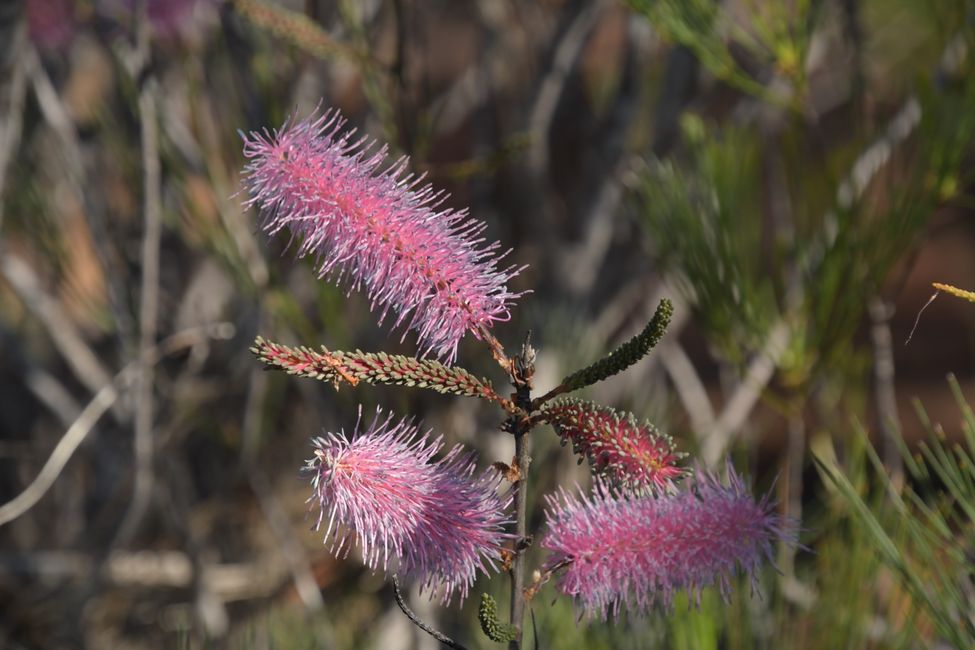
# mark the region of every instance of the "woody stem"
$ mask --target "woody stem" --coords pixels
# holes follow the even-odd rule
[[[528,508],[527,500],[528,474],[531,461],[530,454],[530,432],[534,425],[528,417],[513,421],[512,431],[515,439],[515,455],[519,476],[515,489],[515,505],[516,537],[511,572],[510,622],[517,630],[516,636],[509,644],[509,650],[520,650],[522,641],[522,627],[525,605],[525,589],[526,551],[532,541],[527,529]],[[520,357],[509,360],[512,382],[516,390],[514,397],[515,404],[526,413],[530,413],[532,404],[531,393],[535,352],[530,346],[530,334],[523,347]]]

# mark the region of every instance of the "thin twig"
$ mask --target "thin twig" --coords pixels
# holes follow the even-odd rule
[[[295,588],[307,611],[318,611],[324,608],[324,601],[317,583],[308,557],[289,524],[288,516],[275,496],[263,471],[255,465],[245,468],[252,489],[256,496],[273,535],[278,542],[277,549],[284,557],[290,570]]]
[[[513,375],[513,371],[511,361],[500,342],[484,325],[480,325],[478,335],[487,343],[490,348],[492,355],[495,360],[509,376]]]
[[[0,326],[0,344],[8,355],[12,356],[12,369],[22,377],[24,384],[41,404],[45,405],[57,418],[64,427],[70,426],[80,415],[82,408],[60,380],[35,363],[24,354],[17,338]]]
[[[268,374],[255,368],[250,373],[247,397],[242,427],[242,465],[272,533],[278,542],[278,549],[288,563],[296,591],[308,611],[319,611],[325,606],[317,584],[307,555],[291,529],[287,515],[277,499],[257,461],[258,443],[262,413],[266,400],[268,385]],[[259,324],[265,322],[263,311],[259,316]]]
[[[67,430],[36,478],[21,494],[0,507],[0,526],[22,515],[35,505],[54,483],[68,461],[90,432],[99,419],[133,380],[141,361],[132,361],[111,380],[99,389],[77,419]],[[162,357],[195,344],[204,336],[216,338],[229,338],[233,332],[233,326],[228,323],[222,323],[216,327],[185,330],[170,337],[149,351],[149,361],[155,365]]]
[[[529,539],[527,529],[527,519],[528,471],[530,464],[529,425],[520,425],[515,435],[515,455],[520,473],[520,476],[515,486],[515,499],[516,539],[511,571],[511,588],[510,621],[518,630],[517,638],[509,643],[509,650],[517,650],[521,647],[522,625],[525,602],[524,590],[525,578],[525,552]]]
[[[150,352],[155,343],[157,332],[159,285],[159,265],[162,222],[161,207],[161,174],[156,96],[156,80],[149,67],[150,47],[150,26],[148,20],[148,1],[140,2],[136,28],[136,45],[139,64],[133,76],[137,80],[143,75],[138,103],[141,135],[144,195],[144,229],[142,245],[142,275],[140,305],[140,342],[139,346],[140,368],[137,393],[134,441],[135,477],[132,499],[116,535],[113,546],[125,544],[134,532],[144,515],[151,497],[154,480],[153,460],[154,454],[153,426],[154,412],[154,367],[150,360]]]
[[[68,429],[35,479],[24,491],[12,500],[0,507],[0,525],[5,524],[22,515],[35,505],[54,483],[68,461],[106,410],[115,402],[119,394],[115,381],[105,385],[85,408],[79,417]],[[119,383],[126,383],[130,378],[131,366],[128,373],[120,373]]]
[[[542,80],[537,94],[533,103],[528,121],[528,130],[532,135],[533,140],[529,155],[529,165],[536,178],[543,179],[549,167],[549,155],[548,136],[555,113],[567,82],[589,34],[607,5],[603,0],[583,3],[582,9],[574,18],[560,38],[551,61],[551,66]]]
[[[903,461],[897,441],[900,429],[895,386],[895,365],[890,320],[894,308],[882,298],[878,296],[870,300],[868,308],[871,320],[871,338],[874,360],[874,388],[879,425],[883,440],[882,449],[885,464],[891,474],[892,482],[896,485],[902,484],[903,476]]]
[[[433,637],[441,643],[451,648],[459,650],[467,650],[464,646],[452,640],[443,634],[435,630],[421,620],[410,608],[405,601],[397,578],[394,575],[392,579],[394,590],[396,603],[407,617],[420,629]]]
[[[38,319],[44,327],[55,347],[69,365],[76,376],[92,393],[111,381],[111,374],[99,360],[69,317],[63,311],[58,301],[44,290],[40,280],[32,268],[17,255],[13,254],[5,247],[0,247],[0,271],[27,307]]]
[[[676,340],[661,347],[659,353],[662,364],[673,384],[676,392],[690,420],[691,427],[696,434],[700,435],[713,427],[715,422],[715,413],[704,384],[688,356],[681,345]]]
[[[85,161],[81,140],[74,122],[45,68],[35,47],[30,45],[26,48],[24,61],[27,67],[38,106],[45,121],[57,137],[64,167],[63,178],[82,205],[92,236],[93,247],[105,277],[112,318],[124,350],[134,348],[134,325],[127,302],[128,287],[124,281],[124,274],[112,271],[117,257],[109,231],[105,208],[93,186]]]
[[[0,575],[25,577],[37,582],[50,583],[70,580],[78,582],[90,581],[98,571],[107,583],[116,587],[144,589],[186,589],[192,586],[194,566],[192,558],[182,550],[163,550],[115,551],[100,565],[91,554],[77,551],[55,551],[0,552]],[[270,598],[278,591],[285,576],[279,564],[262,557],[251,563],[205,563],[199,568],[200,580],[205,581],[216,597],[223,601],[238,601]]]
[[[749,365],[741,382],[728,401],[714,425],[703,437],[701,448],[702,460],[707,468],[716,468],[736,433],[745,422],[773,375],[780,359],[786,348],[791,337],[791,327],[787,318],[781,318],[770,330],[763,349],[758,352]]]
[[[12,73],[10,77],[10,87],[9,100],[0,125],[0,227],[3,221],[3,198],[9,165],[19,147],[22,131],[23,117],[26,92],[27,62],[21,54],[26,42],[26,28],[23,20],[17,25],[11,44]]]
[[[204,560],[205,548],[190,522],[190,505],[194,499],[191,476],[185,460],[173,453],[163,459],[165,464],[157,494],[164,505],[161,510],[173,530],[177,531],[183,541],[183,545],[189,560],[190,587],[194,593],[194,609],[208,639],[222,638],[229,629],[230,620],[225,601],[212,589],[212,585],[204,576]]]
[[[41,115],[58,140],[58,151],[64,171],[61,176],[81,205],[91,233],[92,246],[106,281],[107,295],[112,318],[123,350],[128,351],[134,347],[134,324],[127,301],[128,287],[124,281],[124,274],[112,271],[118,256],[113,248],[114,244],[107,227],[108,219],[105,214],[105,207],[95,187],[85,162],[84,150],[75,123],[70,114],[43,63],[35,46],[29,45],[25,52],[25,63],[28,67],[30,79]],[[118,421],[128,420],[131,415],[117,405],[115,409]]]

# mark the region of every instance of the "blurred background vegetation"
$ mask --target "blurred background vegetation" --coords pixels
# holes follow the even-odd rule
[[[342,389],[264,371],[247,350],[257,333],[279,342],[412,353],[414,344],[377,327],[363,297],[318,281],[308,263],[292,261],[283,238],[267,241],[238,196],[242,131],[271,127],[321,106],[338,106],[363,133],[384,140],[471,212],[529,268],[514,281],[516,291],[532,289],[497,335],[513,351],[530,328],[540,350],[536,385],[541,391],[642,328],[662,295],[676,300],[678,313],[663,343],[644,363],[587,391],[595,399],[652,419],[703,465],[720,466],[727,455],[801,525],[802,550],[782,548],[755,595],[745,581],[728,604],[706,590],[699,604],[638,619],[577,624],[571,605],[547,585],[530,605],[541,648],[975,648],[975,375],[975,305],[944,295],[927,308],[908,346],[904,343],[934,281],[975,289],[975,4],[970,0],[541,0],[170,0],[20,0],[0,6],[0,501],[0,648],[435,648],[395,607],[391,587],[354,560],[335,561],[304,517],[309,486],[297,476],[314,434],[353,426],[357,403],[411,415],[480,452],[483,465],[512,458],[513,442],[496,429],[503,415],[485,404],[402,388]],[[586,472],[546,429],[534,439],[533,502],[556,485],[587,481]],[[477,631],[475,596],[461,608],[437,606],[412,593],[418,614],[471,647],[496,647]],[[465,341],[458,363],[500,381],[489,354]],[[478,583],[507,608],[507,578]]]

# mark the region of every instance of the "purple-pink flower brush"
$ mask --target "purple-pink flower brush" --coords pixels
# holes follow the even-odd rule
[[[590,495],[571,496],[563,490],[558,497],[547,497],[547,532],[540,546],[552,551],[546,564],[548,568],[564,567],[556,585],[561,592],[572,597],[584,612],[602,617],[625,610],[637,614],[648,612],[654,605],[670,607],[675,593],[682,590],[699,595],[700,589],[714,584],[726,598],[731,590],[731,578],[740,571],[751,576],[754,589],[760,565],[772,559],[773,543],[781,539],[795,542],[793,528],[774,512],[766,497],[755,502],[739,476],[729,466],[729,485],[723,485],[713,476],[698,472],[691,486],[677,494],[625,498],[599,482]]]
[[[364,288],[373,306],[381,308],[380,323],[392,309],[396,319],[394,327],[401,324],[417,333],[421,352],[452,363],[460,340],[468,330],[478,337],[496,321],[509,319],[512,300],[519,295],[508,291],[506,283],[522,269],[499,269],[498,242],[483,247],[485,224],[469,217],[467,212],[440,207],[447,197],[405,170],[409,160],[403,157],[382,169],[387,157],[387,146],[378,150],[366,139],[351,140],[355,130],[342,132],[345,121],[335,109],[304,121],[290,121],[272,133],[252,133],[244,138],[244,154],[249,160],[243,181],[251,196],[248,204],[258,206],[264,216],[264,229],[272,235],[286,228],[299,243],[298,256],[315,255],[320,276],[348,277],[351,288]]]
[[[456,591],[464,599],[478,574],[501,559],[502,544],[511,537],[502,530],[509,521],[504,511],[510,505],[511,495],[499,496],[496,491],[500,477],[491,469],[474,478],[474,456],[455,445],[440,461],[430,461],[443,445],[440,438],[432,441],[408,420],[393,422],[391,415],[383,419],[379,413],[365,431],[358,429],[351,440],[331,432],[314,440],[315,452],[306,469],[313,473],[314,502],[320,508],[316,530],[327,520],[325,540],[332,539],[332,549],[337,555],[353,536],[368,567],[415,578],[447,603]]]

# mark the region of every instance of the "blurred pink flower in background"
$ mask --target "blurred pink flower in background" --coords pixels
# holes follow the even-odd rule
[[[74,0],[29,0],[26,4],[26,17],[31,40],[39,47],[45,50],[59,50],[67,46],[75,34],[77,27],[77,18],[75,14]]]
[[[473,453],[465,453],[456,445],[440,461],[430,461],[443,446],[441,439],[431,440],[407,419],[394,423],[391,415],[383,419],[379,413],[363,432],[358,427],[351,440],[331,432],[314,440],[315,455],[307,464],[307,470],[313,472],[314,502],[320,509],[316,530],[327,520],[325,541],[332,537],[332,551],[348,553],[352,529],[365,563],[372,569],[418,578],[424,587],[447,603],[456,591],[463,600],[478,575],[501,558],[501,544],[511,537],[503,531],[512,495],[500,496],[495,492],[500,479],[492,469],[474,478],[475,462]]]
[[[699,472],[680,493],[657,497],[648,496],[625,498],[599,482],[590,494],[573,496],[561,489],[559,496],[547,496],[547,532],[540,545],[552,552],[545,565],[550,568],[565,567],[556,584],[561,592],[574,598],[578,607],[590,615],[617,615],[623,611],[639,614],[648,612],[655,605],[670,607],[676,592],[683,590],[699,595],[701,589],[715,584],[726,599],[731,592],[731,578],[740,571],[751,576],[754,589],[760,564],[772,560],[773,544],[783,539],[794,543],[795,536],[791,525],[776,514],[766,498],[756,502],[729,464],[729,485],[722,485],[715,477]]]
[[[303,122],[291,121],[272,133],[252,133],[244,138],[244,154],[250,159],[243,182],[251,195],[250,204],[261,208],[266,232],[273,235],[286,228],[300,243],[297,256],[314,255],[320,277],[335,274],[337,282],[347,276],[352,288],[364,287],[374,307],[381,306],[380,323],[391,309],[397,317],[393,328],[401,324],[417,333],[421,354],[429,353],[450,363],[455,359],[458,343],[467,331],[477,336],[495,321],[509,319],[509,306],[517,294],[510,293],[505,285],[520,269],[499,270],[498,242],[482,247],[485,224],[469,217],[466,211],[439,209],[447,197],[405,170],[409,161],[404,157],[383,168],[387,161],[387,146],[378,149],[366,138],[352,140],[354,131],[340,132],[346,121],[333,109]]]
[[[132,13],[138,6],[137,0],[96,0],[92,3],[80,4],[73,0],[26,0],[26,14],[29,32],[34,43],[44,50],[59,51],[66,49],[92,13],[114,20],[127,30],[131,27]],[[178,38],[194,26],[194,13],[198,6],[209,4],[213,0],[148,0],[147,11],[153,34],[156,38],[169,39]]]

